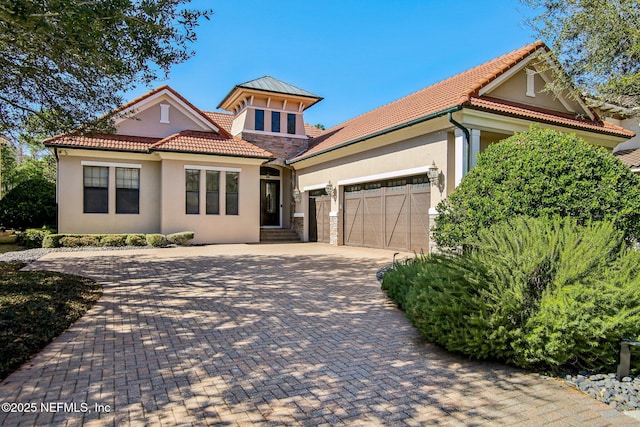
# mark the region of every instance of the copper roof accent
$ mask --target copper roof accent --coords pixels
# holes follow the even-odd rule
[[[158,142],[161,138],[146,137],[125,135],[109,134],[83,135],[71,135],[70,134],[57,136],[44,140],[44,145],[52,147],[79,148],[107,150],[115,151],[138,152],[146,153],[154,143]]]
[[[640,147],[635,149],[630,149],[618,151],[612,154],[619,159],[623,163],[631,168],[635,168],[640,167]]]
[[[633,132],[605,121],[600,121],[596,122],[589,120],[582,120],[569,114],[565,114],[554,111],[546,110],[516,103],[488,97],[482,97],[480,98],[471,98],[466,105],[480,109],[494,112],[503,113],[510,116],[520,117],[553,124],[575,128],[585,129],[601,133],[612,134],[626,138],[630,138],[636,135]]]
[[[628,131],[610,125],[606,123],[581,120],[576,117],[570,118],[555,112],[542,112],[533,110],[529,107],[516,107],[501,100],[483,101],[484,96],[479,98],[480,90],[540,49],[549,52],[548,47],[541,41],[537,41],[454,76],[328,129],[314,139],[309,150],[293,159],[293,162],[344,146],[349,145],[398,128],[429,119],[459,108],[473,106],[507,114],[516,114],[523,118],[535,121],[546,121],[618,136],[629,137]],[[500,102],[505,106],[499,107]]]
[[[216,133],[189,130],[185,130],[173,135],[167,137],[157,142],[151,146],[151,150],[158,151],[168,151],[186,153],[214,154],[216,155],[245,157],[266,158],[274,157],[273,154],[239,138],[227,138]]]
[[[322,100],[323,98],[305,90],[270,76],[263,76],[263,77],[239,84],[234,86],[218,105],[217,108],[223,108],[228,109],[222,106],[237,93],[243,90],[255,91],[278,94],[291,97],[305,98],[310,100],[310,104],[305,106],[305,109]]]

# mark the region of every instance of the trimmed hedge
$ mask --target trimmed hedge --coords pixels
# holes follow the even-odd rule
[[[193,239],[195,237],[195,233],[190,231],[187,231],[183,232],[173,233],[166,236],[168,241],[171,243],[178,245],[185,245],[188,241]]]
[[[42,247],[45,236],[53,232],[49,229],[45,227],[39,229],[28,229],[23,233],[19,234],[17,243],[21,246],[24,246],[28,248],[38,248]]]
[[[45,248],[99,246],[108,247],[137,246],[146,246],[161,247],[166,246],[169,242],[181,245],[194,238],[195,232],[183,232],[172,234],[168,236],[161,234],[55,234],[47,234],[43,236],[42,242],[41,246]]]
[[[615,371],[620,340],[624,338],[640,339],[640,250],[631,249],[624,240],[624,233],[615,229],[613,222],[592,222],[580,227],[575,219],[558,217],[551,219],[519,217],[478,232],[471,250],[458,254],[432,254],[418,258],[411,264],[397,266],[385,274],[382,287],[405,311],[407,318],[427,339],[453,351],[479,359],[495,359],[521,367],[555,373],[567,370]],[[633,360],[635,369],[640,369],[640,360]]]

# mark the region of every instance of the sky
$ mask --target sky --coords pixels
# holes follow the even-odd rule
[[[518,0],[326,0],[322,1],[306,0],[193,0],[190,7],[215,10],[210,20],[202,20],[197,32],[199,40],[191,46],[196,54],[186,62],[173,67],[168,79],[159,80],[150,87],[142,86],[125,94],[125,100],[130,100],[162,84],[168,84],[201,110],[214,112],[218,104],[235,85],[268,75],[300,87],[325,99],[305,111],[305,121],[312,124],[321,123],[327,128],[388,103],[536,40],[534,32],[524,21],[536,13]]]

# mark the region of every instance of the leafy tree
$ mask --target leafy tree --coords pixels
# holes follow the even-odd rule
[[[0,133],[15,133],[27,115],[36,114],[42,119],[45,132],[50,135],[72,130],[82,125],[85,131],[109,128],[109,121],[96,119],[97,115],[106,113],[122,103],[121,93],[141,83],[148,84],[162,73],[166,76],[171,66],[184,61],[194,53],[187,46],[196,39],[195,30],[201,18],[208,18],[212,12],[185,8],[190,0],[13,0],[0,3],[0,124]]]
[[[640,105],[640,8],[637,0],[521,0],[526,4],[541,11],[538,16],[530,20],[530,24],[537,32],[540,38],[547,41],[561,63],[567,75],[556,74],[556,84],[565,87],[573,81],[585,92],[631,107]]]
[[[23,229],[55,225],[56,221],[56,187],[54,183],[45,180],[41,178],[35,178],[20,183],[6,194],[0,201],[0,225],[4,227]]]
[[[15,171],[17,166],[15,154],[15,149],[9,141],[5,141],[0,138],[0,199],[10,188],[11,190],[15,174]]]
[[[456,247],[467,244],[480,230],[498,222],[520,215],[533,217],[572,216],[582,223],[592,220],[611,220],[619,230],[623,231],[628,239],[640,239],[640,179],[618,160],[603,148],[594,147],[578,137],[551,130],[532,127],[529,131],[517,134],[499,143],[489,146],[486,151],[479,155],[477,165],[462,181],[452,194],[437,206],[438,216],[435,221],[434,238],[438,245],[446,247]]]

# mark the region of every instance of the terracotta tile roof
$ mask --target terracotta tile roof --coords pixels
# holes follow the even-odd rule
[[[492,111],[518,117],[576,128],[584,129],[611,134],[627,138],[633,137],[635,133],[626,129],[605,121],[596,122],[589,120],[582,120],[569,114],[563,114],[558,112],[540,109],[520,104],[488,97],[483,97],[479,98],[471,98],[469,102],[465,104],[479,109]]]
[[[211,154],[230,156],[265,158],[269,158],[274,157],[273,154],[239,138],[227,138],[213,132],[207,132],[188,130],[167,137],[154,144],[151,149],[155,151],[166,151]]]
[[[635,149],[630,149],[618,151],[613,153],[619,160],[626,165],[632,168],[640,167],[640,147]]]
[[[160,140],[160,138],[143,137],[137,136],[109,134],[98,134],[94,135],[62,135],[53,137],[45,140],[44,145],[52,147],[81,148],[117,151],[138,152],[148,152],[151,146]]]
[[[515,106],[498,107],[496,101],[492,104],[480,101],[478,97],[481,89],[512,68],[539,49],[550,51],[543,42],[537,41],[454,76],[395,101],[328,129],[314,140],[309,150],[294,159],[295,161],[343,146],[351,144],[417,121],[426,120],[440,114],[445,115],[447,110],[469,106],[482,107],[507,114],[518,113],[521,117],[533,120],[552,120],[553,114],[549,112],[545,115],[522,108],[516,111]],[[589,123],[572,118],[553,117],[555,123],[589,129],[626,137],[627,133],[619,128],[612,128],[606,124],[593,122]]]
[[[115,151],[148,153],[152,151],[169,151],[245,157],[268,158],[274,157],[271,153],[239,138],[231,138],[212,132],[186,130],[163,139],[137,136],[111,134],[107,135],[64,135],[44,140],[45,145],[51,147],[58,147]]]
[[[317,128],[310,124],[306,123],[304,124],[305,130],[305,134],[310,138],[314,138],[318,136],[324,132],[322,129]]]
[[[230,113],[222,112],[212,112],[202,111],[210,119],[216,123],[225,130],[230,133],[231,131],[234,115]]]

